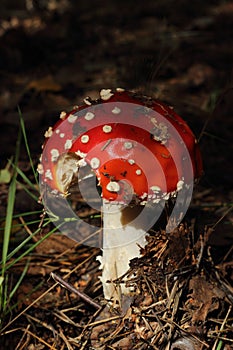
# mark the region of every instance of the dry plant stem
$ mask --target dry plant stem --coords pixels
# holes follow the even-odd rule
[[[127,295],[130,293],[130,289],[126,287],[124,283],[117,287],[112,281],[113,281],[126,273],[129,268],[129,261],[134,258],[140,256],[140,246],[145,247],[145,237],[146,233],[143,229],[137,228],[132,225],[128,224],[123,225],[122,211],[124,207],[123,205],[109,202],[103,200],[103,206],[102,210],[103,214],[103,255],[98,259],[101,261],[102,275],[101,280],[103,284],[103,290],[105,299],[121,302],[122,294]],[[106,282],[110,280],[110,283]]]
[[[74,287],[63,279],[63,278],[56,274],[52,272],[51,273],[51,277],[57,282],[69,291],[75,294],[85,301],[86,302],[93,306],[93,307],[97,309],[101,309],[101,306],[99,305],[87,295],[85,293],[81,292]]]
[[[26,344],[27,345],[29,341],[27,333],[27,329],[28,331],[31,325],[29,324],[26,329],[25,329],[21,338],[18,344],[15,349],[16,350],[20,350],[26,348]]]
[[[37,323],[41,326],[44,327],[53,333],[54,336],[57,336],[58,334],[54,327],[53,326],[46,323],[47,322],[41,321],[41,320],[37,318],[32,316],[32,315],[25,313],[26,318]]]
[[[34,338],[39,342],[43,343],[47,348],[51,350],[55,350],[54,346],[49,344],[44,340],[43,339],[27,329],[22,328],[22,330]]]
[[[60,331],[59,334],[62,339],[66,345],[68,350],[74,350],[74,349],[71,345],[67,338],[65,336],[61,328],[60,327]]]
[[[232,308],[231,304],[224,319],[221,326],[219,331],[219,335],[221,335],[221,333],[223,330],[228,319],[230,313],[232,309]],[[217,347],[219,340],[219,336],[217,336],[217,338],[215,342],[212,350],[215,350]]]

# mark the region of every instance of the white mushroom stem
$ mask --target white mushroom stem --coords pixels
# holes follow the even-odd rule
[[[103,253],[99,260],[101,261],[102,275],[101,279],[103,286],[103,290],[105,299],[121,303],[122,295],[126,295],[130,294],[130,289],[126,287],[124,283],[120,284],[118,288],[112,281],[126,273],[129,268],[129,263],[131,259],[140,256],[140,247],[144,247],[146,242],[146,233],[143,229],[135,227],[126,221],[132,220],[132,212],[134,216],[137,212],[137,208],[122,211],[125,205],[108,202],[103,199],[102,215],[103,219]]]

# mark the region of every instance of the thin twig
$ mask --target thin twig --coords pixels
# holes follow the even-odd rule
[[[230,305],[226,315],[224,319],[220,328],[219,332],[219,336],[217,336],[217,338],[215,342],[212,350],[215,350],[219,341],[220,335],[221,333],[220,332],[223,331],[225,325],[227,321],[229,315],[232,309],[232,305]]]
[[[27,334],[28,337],[27,331],[28,331],[30,327],[30,323],[25,330],[24,328],[24,330],[23,334],[18,344],[15,349],[16,350],[24,349],[26,346],[27,343],[28,345],[28,340],[27,338],[25,342],[24,339]]]
[[[29,235],[30,236],[31,236],[33,241],[36,242],[39,240],[37,237],[35,237],[30,229],[22,216],[20,216],[19,219],[23,226],[25,230]]]
[[[197,270],[199,270],[201,261],[203,256],[204,250],[204,240],[202,235],[200,235],[200,239],[199,240],[200,244],[200,248],[199,253],[197,260],[196,265]]]
[[[24,315],[29,319],[34,321],[40,325],[44,327],[52,332],[54,337],[55,337],[59,334],[58,333],[53,326],[46,323],[47,322],[42,321],[39,319],[33,316],[26,313]]]
[[[25,332],[29,334],[40,342],[47,346],[50,350],[56,350],[53,345],[48,344],[47,342],[32,332],[27,329],[23,329]]]
[[[57,283],[55,283],[47,290],[43,293],[37,298],[29,305],[17,315],[2,328],[1,333],[1,334],[5,334],[8,332],[4,333],[4,331],[13,323],[21,316],[27,312],[25,311],[27,311],[40,300],[51,291],[59,284]]]
[[[66,345],[68,350],[74,350],[67,338],[65,337],[64,332],[63,334],[61,327],[60,330],[59,334],[62,339]]]
[[[171,323],[175,325],[174,326],[181,330],[183,332],[187,334],[196,340],[200,343],[207,347],[208,349],[209,347],[209,345],[204,341],[200,339],[194,334],[189,334],[189,332],[180,326],[180,325],[173,321],[167,318],[163,317],[163,320],[167,322],[167,323]]]
[[[69,283],[66,281],[60,276],[52,272],[50,273],[51,277],[55,280],[53,281],[57,282],[69,291],[80,297],[82,299],[87,303],[88,303],[97,309],[101,309],[101,306],[98,304],[92,299],[87,295],[85,293],[81,292]]]
[[[4,334],[5,330],[20,317],[26,312],[40,300],[57,286],[60,283],[56,282],[48,289],[37,298],[29,305],[17,315],[2,328],[0,334]],[[69,276],[84,264],[90,259],[93,257],[93,254],[76,266],[75,268],[65,275],[65,278],[69,277]]]
[[[57,311],[53,311],[53,315],[57,317],[64,322],[68,324],[72,325],[76,327],[82,328],[85,327],[81,325],[77,323],[76,323],[66,315],[63,311],[59,310],[55,310]]]
[[[122,316],[118,315],[120,316],[116,316],[110,317],[106,319],[98,320],[94,322],[88,323],[86,327],[85,328],[89,327],[93,327],[101,324],[105,324],[105,323],[117,320],[122,319]]]
[[[233,206],[231,206],[222,216],[213,226],[212,229],[216,229],[215,228],[228,214],[229,213],[230,213],[233,208]]]

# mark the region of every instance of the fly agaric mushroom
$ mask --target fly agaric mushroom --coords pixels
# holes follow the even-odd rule
[[[140,248],[145,246],[147,229],[153,226],[160,214],[165,201],[172,197],[178,197],[182,190],[192,189],[193,180],[199,178],[202,172],[202,163],[199,149],[196,139],[187,124],[170,108],[156,100],[120,89],[113,90],[108,89],[100,91],[100,99],[93,101],[89,98],[84,99],[85,104],[68,113],[62,112],[60,121],[45,133],[46,140],[38,170],[42,184],[46,184],[53,194],[67,196],[69,188],[74,178],[78,176],[81,168],[88,166],[96,177],[102,193],[103,251],[101,259],[103,291],[106,299],[120,300],[122,295],[128,294],[130,290],[124,284],[116,288],[112,281],[125,274],[129,267],[129,261],[134,258],[140,256]]]

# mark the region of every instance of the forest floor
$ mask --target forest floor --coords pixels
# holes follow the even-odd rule
[[[233,349],[232,272],[233,251],[232,180],[233,81],[232,77],[233,49],[233,1],[227,1],[146,1],[101,1],[81,2],[69,1],[28,2],[10,0],[1,10],[0,29],[0,138],[1,142],[0,167],[0,240],[3,244],[10,191],[14,170],[10,163],[18,150],[16,193],[12,218],[8,253],[16,251],[7,260],[1,288],[1,332],[0,349],[155,349],[192,350],[199,349],[226,350]],[[96,257],[101,254],[99,248],[90,248],[57,233],[49,234],[54,228],[43,215],[43,206],[38,202],[39,191],[32,168],[38,164],[45,131],[58,120],[60,112],[80,103],[86,96],[97,97],[101,89],[121,87],[158,98],[174,108],[187,122],[199,141],[204,165],[204,174],[195,188],[192,202],[183,222],[170,236],[157,227],[153,229],[141,258],[132,262],[128,275],[129,283],[136,284],[138,291],[125,310],[106,310],[99,277],[101,273]],[[63,284],[55,281],[57,274],[72,286],[96,301],[94,306],[66,289]],[[19,107],[24,121],[31,161],[29,157],[23,134],[20,149],[17,140],[20,128]],[[81,215],[87,218],[93,213],[81,202],[76,200],[75,205]],[[6,295],[2,292],[7,285]]]

